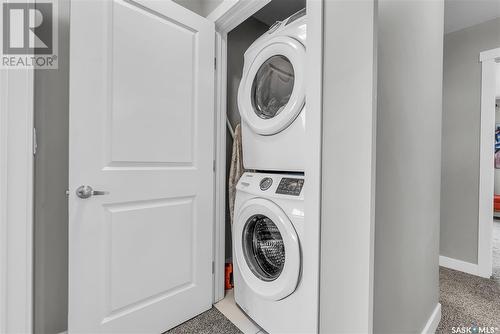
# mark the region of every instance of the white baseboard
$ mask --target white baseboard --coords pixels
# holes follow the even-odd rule
[[[442,304],[438,303],[435,308],[422,331],[422,334],[434,334],[436,331],[438,326],[441,319],[441,305]]]
[[[480,276],[479,273],[479,268],[477,264],[475,264],[455,259],[443,256],[439,256],[439,264],[440,266],[471,274],[473,275]]]

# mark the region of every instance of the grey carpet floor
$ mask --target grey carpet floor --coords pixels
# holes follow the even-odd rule
[[[449,269],[444,268],[440,268],[440,302],[442,306],[442,314],[441,321],[438,328],[437,333],[452,333],[452,327],[488,326],[500,328],[500,285],[492,279],[486,279]]]
[[[222,334],[242,334],[242,332],[220,312],[214,307],[209,310],[182,324],[168,331],[167,334],[215,334],[213,333]]]

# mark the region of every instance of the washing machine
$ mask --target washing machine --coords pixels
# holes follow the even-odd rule
[[[242,122],[243,165],[247,169],[270,171],[284,171],[299,172],[304,171],[305,141],[305,88],[306,72],[305,68],[306,58],[306,14],[304,9],[281,22],[277,22],[263,35],[256,40],[247,50],[244,55],[244,67],[238,91],[238,107]]]
[[[233,228],[233,249],[234,291],[235,301],[245,313],[268,333],[316,333],[317,315],[311,305],[310,299],[314,292],[315,286],[311,275],[307,275],[309,281],[304,282],[303,267],[303,247],[302,238],[306,227],[304,221],[304,175],[245,173],[238,182],[235,204],[235,218]]]

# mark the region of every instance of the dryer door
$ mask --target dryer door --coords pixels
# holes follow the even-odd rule
[[[251,290],[260,296],[272,300],[279,300],[285,298],[293,292],[298,284],[301,262],[299,241],[294,227],[283,211],[275,204],[268,200],[257,198],[248,201],[242,208],[235,223],[234,234],[234,245],[237,264],[243,278]]]
[[[273,135],[287,128],[295,119],[302,109],[305,103],[305,48],[298,40],[282,36],[272,39],[254,58],[250,65],[246,65],[243,77],[238,92],[238,107],[241,115],[252,130],[261,135]]]

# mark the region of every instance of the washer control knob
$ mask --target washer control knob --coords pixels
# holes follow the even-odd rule
[[[269,189],[271,186],[273,182],[272,178],[268,177],[266,177],[262,179],[260,183],[260,189],[264,191]]]

